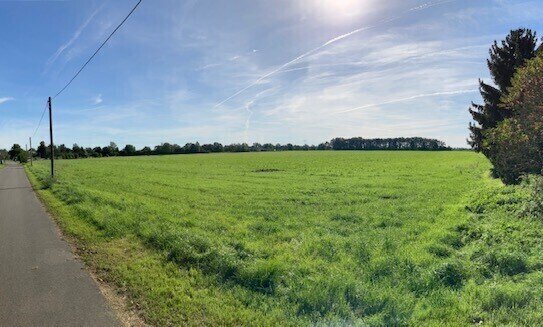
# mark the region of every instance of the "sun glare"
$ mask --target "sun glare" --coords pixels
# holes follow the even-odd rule
[[[338,21],[349,20],[357,17],[363,14],[365,10],[369,8],[371,0],[314,0],[316,6],[318,10],[326,20]]]

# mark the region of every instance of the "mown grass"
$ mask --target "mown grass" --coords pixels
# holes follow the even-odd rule
[[[469,152],[285,152],[95,159],[58,161],[57,181],[53,183],[47,179],[47,163],[39,162],[27,168],[42,198],[48,205],[64,230],[76,240],[82,256],[106,280],[115,284],[129,296],[134,306],[148,322],[159,325],[467,325],[482,322],[490,324],[522,324],[540,321],[543,304],[541,264],[539,260],[541,222],[534,218],[521,218],[520,211],[529,194],[521,187],[506,188],[488,177],[489,164],[482,156]]]

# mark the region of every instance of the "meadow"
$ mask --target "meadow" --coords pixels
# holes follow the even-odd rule
[[[541,322],[543,313],[543,262],[539,259],[541,222],[536,218],[521,217],[522,205],[530,196],[526,187],[506,187],[488,176],[490,165],[483,156],[468,151],[432,152],[370,152],[315,151],[297,152],[185,155],[68,160],[57,160],[57,182],[48,180],[48,161],[37,161],[27,171],[39,194],[66,234],[75,244],[81,257],[104,281],[113,285],[129,299],[130,306],[148,322],[157,325],[368,325],[372,326],[504,324],[521,325]]]

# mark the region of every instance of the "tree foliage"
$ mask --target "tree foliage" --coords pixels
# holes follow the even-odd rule
[[[16,160],[23,164],[28,162],[29,158],[29,155],[27,151],[20,151],[17,156]]]
[[[23,152],[23,151],[19,144],[14,144],[8,153],[11,160],[17,160],[20,153]]]
[[[485,131],[485,141],[484,145],[488,150],[488,155],[494,166],[494,174],[509,184],[518,182],[521,175],[532,173],[541,173],[543,166],[543,53],[540,53],[537,57],[527,62],[526,66],[519,69],[513,79],[507,95],[503,97],[501,107],[509,113],[510,117],[494,128]]]
[[[41,158],[46,158],[47,154],[47,148],[44,141],[41,141],[36,151],[36,155]]]
[[[496,87],[488,84],[481,80],[479,82],[481,95],[483,99],[483,104],[475,104],[474,102],[469,110],[476,123],[470,123],[469,127],[470,131],[470,139],[467,141],[474,150],[483,152],[487,157],[489,154],[488,149],[484,146],[485,132],[489,129],[496,127],[500,122],[509,117],[511,112],[500,106],[500,99],[507,93],[507,89],[511,86],[511,80],[515,73],[516,69],[524,65],[526,61],[534,57],[536,53],[537,40],[536,33],[529,29],[517,29],[510,32],[505,39],[499,43],[495,41],[490,50],[490,57],[487,61],[487,65]]]
[[[121,150],[122,155],[125,156],[131,156],[136,155],[137,152],[135,146],[128,144],[127,144],[123,150]]]

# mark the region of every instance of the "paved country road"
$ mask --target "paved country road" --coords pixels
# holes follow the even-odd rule
[[[0,326],[118,326],[119,322],[103,297],[96,284],[84,268],[82,263],[75,259],[70,248],[60,237],[55,226],[34,193],[22,167],[12,163],[0,170]]]

